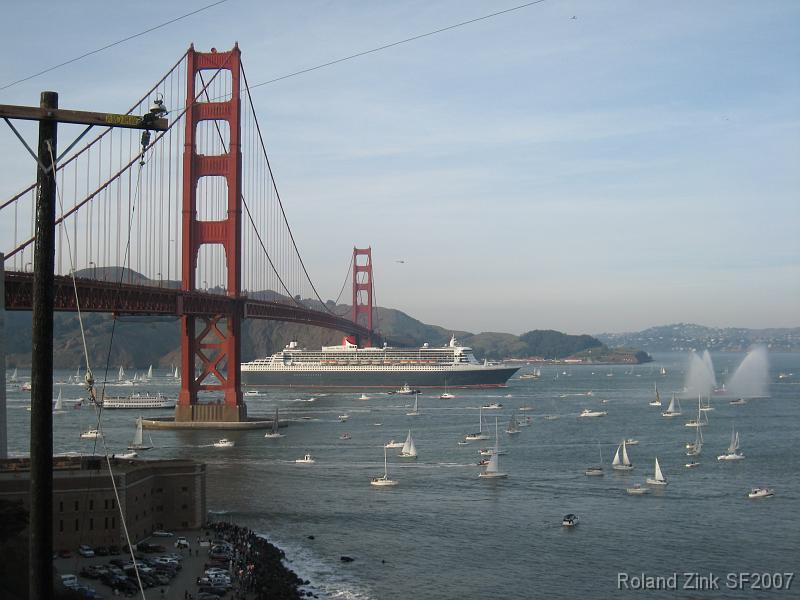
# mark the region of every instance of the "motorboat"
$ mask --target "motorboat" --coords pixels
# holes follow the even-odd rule
[[[632,438],[627,438],[625,441],[627,446],[632,446],[637,445],[639,444],[639,440]]]
[[[745,399],[741,398],[737,398],[737,399],[730,400],[729,403],[731,405],[743,405],[747,403]]]
[[[691,462],[685,463],[684,467],[685,466],[687,468],[694,468],[700,465],[700,463],[694,460],[689,461]]]
[[[643,485],[636,483],[632,487],[626,488],[626,492],[630,495],[644,495],[649,493],[651,491],[647,487],[641,486]]]
[[[409,395],[420,392],[418,390],[413,389],[407,384],[409,383],[404,383],[403,386],[394,392],[396,394],[405,395]]]
[[[85,431],[80,434],[80,438],[85,439],[98,439],[102,437],[102,433],[96,429],[91,429],[86,431]]]
[[[338,416],[338,420],[341,422],[345,422],[349,419],[349,415],[347,414],[342,414]]]
[[[393,439],[391,439],[388,443],[383,446],[386,448],[402,448],[404,444],[403,442],[398,442]]]
[[[493,402],[493,403],[483,405],[482,408],[484,409],[491,410],[500,409],[504,406],[502,404],[497,402]]]
[[[593,410],[586,408],[578,416],[582,418],[589,417],[603,417],[608,415],[607,411],[601,411]]]
[[[441,399],[454,399],[455,397],[455,395],[451,393],[447,392],[443,392],[439,397]]]
[[[243,394],[243,396],[248,397],[260,396],[260,392],[256,390],[246,390]]]
[[[564,516],[562,520],[562,526],[569,527],[574,527],[579,523],[579,519],[577,515],[571,513]]]
[[[352,439],[352,435],[348,432],[345,432],[341,434],[339,438],[341,440],[348,440]]]
[[[489,458],[485,458],[480,460],[476,463],[477,465],[478,466],[485,466],[489,464],[490,460]]]
[[[771,488],[766,488],[754,487],[748,494],[748,498],[753,499],[770,497],[774,496],[774,490]]]
[[[495,453],[495,449],[493,448],[482,448],[484,449],[480,449],[479,454],[482,456],[486,456],[490,457],[491,456]],[[497,452],[501,455],[506,455],[507,451],[501,449]]]
[[[213,443],[213,446],[219,448],[226,448],[235,446],[235,442],[227,439],[223,438]]]
[[[358,400],[365,401],[370,399],[371,398],[364,393],[363,393],[359,396]]]
[[[305,454],[303,458],[295,459],[295,463],[300,464],[313,464],[315,463],[315,459],[313,459],[310,453],[305,453]]]

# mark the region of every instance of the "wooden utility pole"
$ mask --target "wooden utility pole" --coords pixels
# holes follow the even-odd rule
[[[53,391],[53,326],[56,182],[57,122],[163,131],[167,129],[167,120],[161,117],[166,113],[159,100],[145,117],[58,109],[58,93],[49,91],[41,92],[40,107],[0,105],[0,119],[39,120],[39,135],[37,156],[36,235],[34,250],[34,272],[32,308],[31,432],[30,443],[30,477],[29,600],[48,600],[54,596],[53,556],[53,442],[52,413]]]
[[[53,286],[54,275],[56,186],[54,158],[57,146],[57,121],[41,120],[39,128],[36,209],[36,239],[34,249],[34,266],[32,328],[30,481],[31,507],[30,515],[29,574],[29,593],[31,600],[45,599],[53,594],[53,578],[52,555],[53,550],[52,495],[53,486],[52,467],[53,444],[52,433],[53,369]],[[46,91],[41,93],[40,105],[43,110],[58,109],[57,92]]]

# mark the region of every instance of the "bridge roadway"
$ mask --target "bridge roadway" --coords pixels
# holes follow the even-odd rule
[[[81,311],[114,313],[119,315],[204,316],[239,313],[243,318],[263,319],[305,324],[342,331],[369,340],[373,332],[349,319],[302,307],[271,301],[251,299],[244,295],[238,298],[198,291],[189,292],[167,287],[157,287],[102,281],[89,278],[75,278],[75,288],[70,276],[56,276],[54,283],[54,307],[56,311],[77,311],[76,298],[76,289]],[[33,273],[6,271],[5,276],[5,310],[32,311],[33,287]]]

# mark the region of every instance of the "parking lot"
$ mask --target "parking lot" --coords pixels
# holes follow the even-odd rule
[[[151,537],[140,543],[136,552],[139,572],[147,597],[177,599],[192,597],[201,600],[233,597],[224,572],[228,565],[226,560],[218,554],[215,561],[209,555],[211,544],[204,531],[174,531],[172,536]],[[119,596],[134,596],[138,594],[138,586],[130,555],[125,553],[101,556],[81,556],[76,549],[69,558],[59,557],[53,561],[59,575],[77,575],[79,589],[86,598],[111,598]],[[198,578],[204,577],[207,567],[213,569],[202,585],[197,585]],[[186,543],[175,543],[180,539],[185,539]]]

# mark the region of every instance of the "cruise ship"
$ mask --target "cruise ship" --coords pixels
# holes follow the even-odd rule
[[[478,361],[469,347],[459,345],[454,336],[445,347],[433,347],[426,343],[420,348],[397,348],[391,347],[359,348],[352,338],[345,337],[341,346],[322,347],[321,351],[310,351],[300,348],[296,341],[292,341],[281,351],[267,357],[241,364],[242,383],[249,386],[349,388],[370,388],[383,387],[396,389],[405,384],[415,387],[502,387],[520,367]]]
[[[175,408],[176,404],[176,400],[161,393],[154,394],[146,393],[135,393],[127,396],[116,396],[118,397],[105,396],[100,403],[104,409],[160,409]]]

